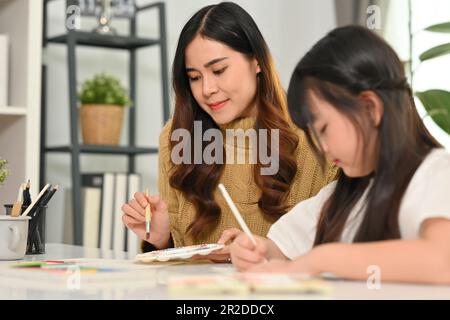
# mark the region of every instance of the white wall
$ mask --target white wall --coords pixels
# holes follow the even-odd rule
[[[249,12],[257,23],[271,50],[283,84],[286,89],[293,69],[298,60],[318,39],[335,26],[334,0],[309,1],[305,0],[242,0],[236,2]],[[159,55],[157,48],[140,49],[138,56],[138,75],[137,98],[138,111],[137,138],[139,146],[156,146],[162,125]],[[69,140],[68,83],[66,50],[64,45],[50,45],[45,54],[48,65],[48,74],[47,97],[48,101],[47,134],[49,145],[67,144]],[[81,48],[77,51],[78,67],[78,83],[98,72],[106,71],[115,75],[127,84],[127,53],[113,50],[101,50],[89,48]],[[192,15],[203,6],[218,2],[201,0],[166,0],[166,15],[168,38],[168,61],[171,66],[179,34],[183,26]],[[58,183],[64,188],[70,187],[70,159],[68,155],[48,154],[47,180],[52,183]],[[97,156],[87,155],[82,157],[81,165],[83,171],[126,171],[126,162],[123,156]],[[62,242],[62,226],[64,191],[55,196],[53,206],[48,210],[47,229],[47,242]],[[142,173],[144,186],[149,186],[152,191],[156,191],[157,169],[157,156],[138,156],[138,171]],[[50,2],[49,23],[49,35],[64,33],[64,1]],[[138,32],[142,36],[156,34],[157,30],[156,14],[146,14],[139,22]],[[117,20],[111,23],[122,34],[127,32],[127,24]],[[89,29],[96,25],[94,21],[86,22],[82,21],[82,29]],[[140,4],[150,3],[147,1],[136,1]],[[125,143],[124,133],[121,141]]]

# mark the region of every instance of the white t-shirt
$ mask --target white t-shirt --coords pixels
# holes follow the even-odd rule
[[[402,199],[399,210],[399,226],[402,239],[418,239],[421,225],[426,219],[434,217],[444,217],[450,219],[450,154],[444,149],[436,148],[429,153],[415,172]],[[315,196],[299,203],[294,208],[279,219],[269,230],[268,237],[275,242],[280,249],[288,258],[293,259],[306,253],[312,248],[315,237],[317,222],[323,206],[334,190],[336,185],[336,181],[326,186]],[[357,214],[364,204],[365,198],[370,187],[370,185],[352,210],[343,231],[340,242],[351,243],[363,218],[363,214]]]

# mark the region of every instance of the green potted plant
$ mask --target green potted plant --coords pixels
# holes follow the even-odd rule
[[[106,145],[118,145],[122,128],[123,120],[124,107],[132,105],[127,92],[116,77],[103,73],[94,76],[93,79],[86,80],[82,85],[81,91],[77,94],[81,104],[80,111],[80,122],[82,131],[83,143],[87,144]]]
[[[7,165],[7,160],[3,159],[0,158],[0,186],[6,180],[10,173],[6,165]]]
[[[418,97],[425,108],[428,114],[440,128],[450,135],[450,92],[442,89],[431,89],[421,92],[415,92],[416,96]],[[450,42],[448,42],[431,48],[422,53],[419,57],[421,63],[433,59],[450,54]],[[427,27],[424,31],[442,33],[450,33],[450,22],[446,22]]]

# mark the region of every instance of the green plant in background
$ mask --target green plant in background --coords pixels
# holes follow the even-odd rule
[[[81,90],[78,95],[81,104],[105,104],[123,106],[131,106],[132,103],[129,98],[127,91],[116,77],[103,73],[95,75],[93,79],[87,80],[83,82]]]
[[[415,92],[416,95],[420,100],[428,113],[436,124],[448,134],[450,135],[450,91],[435,89],[431,89],[421,92]],[[422,53],[419,58],[422,63],[425,61],[450,54],[450,43],[446,43],[432,48]],[[424,31],[444,33],[450,33],[450,22],[429,26]],[[450,70],[449,66],[446,70]]]
[[[7,160],[3,159],[0,158],[0,185],[5,181],[8,176],[9,176],[10,172],[6,166],[7,164]]]

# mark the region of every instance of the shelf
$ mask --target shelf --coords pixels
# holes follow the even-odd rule
[[[7,106],[5,107],[0,107],[0,115],[4,115],[19,116],[25,116],[27,112],[26,113],[26,108],[22,107],[15,107]]]
[[[86,46],[99,47],[121,49],[127,49],[127,50],[150,46],[155,45],[160,43],[159,39],[155,39],[141,38],[125,36],[103,35],[92,32],[76,31],[70,31],[73,33],[77,45],[82,45]],[[47,42],[53,43],[66,44],[68,39],[68,34],[64,34],[58,36],[47,38]]]
[[[43,1],[27,0],[0,0],[0,33],[8,35],[9,40],[7,61],[8,67],[6,74],[8,102],[0,101],[0,156],[8,161],[8,168],[12,173],[0,188],[0,207],[3,212],[3,205],[17,198],[17,189],[20,184],[29,179],[35,187],[32,191],[32,196],[36,196],[35,190],[39,189],[40,129],[40,116],[41,60],[41,44],[38,40],[42,38],[42,17]],[[0,69],[0,73],[5,73],[5,69]]]
[[[129,21],[128,34],[116,35],[109,35],[101,34],[87,30],[67,30],[49,35],[48,30],[48,17],[56,17],[56,15],[49,15],[48,6],[50,1],[46,0],[43,15],[44,26],[43,31],[43,46],[54,48],[53,44],[65,46],[67,50],[68,94],[70,117],[69,136],[71,140],[61,143],[48,141],[45,130],[41,130],[41,173],[42,179],[41,184],[45,184],[49,153],[64,154],[70,157],[70,180],[72,188],[71,206],[72,214],[74,243],[79,245],[83,244],[83,215],[84,203],[81,176],[80,160],[81,155],[121,156],[127,159],[127,168],[126,172],[133,173],[137,172],[138,162],[137,155],[158,155],[158,147],[154,145],[150,146],[137,146],[136,138],[138,134],[138,130],[128,132],[127,138],[122,145],[90,145],[81,143],[78,112],[71,112],[77,109],[78,104],[77,95],[77,49],[84,47],[115,50],[126,50],[128,54],[128,86],[131,101],[136,101],[139,66],[137,56],[137,49],[151,47],[159,50],[159,59],[154,61],[160,66],[161,77],[163,124],[170,118],[170,92],[168,75],[166,22],[165,13],[165,2],[159,2],[148,4],[141,7],[136,7],[135,13]],[[157,9],[156,16],[160,32],[137,35],[138,25],[138,13],[151,8]],[[43,69],[42,102],[42,112],[46,117],[47,99],[46,92],[53,89],[48,87],[48,69],[52,63],[46,62]],[[136,112],[132,112],[128,118],[128,128],[137,128],[137,117]],[[43,128],[49,119],[42,117]],[[54,23],[65,20],[63,19],[56,19]],[[10,118],[0,119],[6,122]],[[69,4],[73,1],[65,1]]]
[[[120,146],[98,145],[80,145],[80,153],[105,154],[127,155],[146,154],[154,154],[158,153],[158,148],[148,147],[142,147]],[[57,146],[55,147],[49,147],[45,148],[45,152],[72,152],[73,148],[72,146]]]

